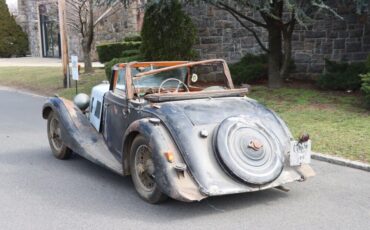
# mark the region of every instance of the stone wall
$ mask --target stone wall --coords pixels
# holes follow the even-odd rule
[[[136,2],[127,9],[121,7],[113,11],[109,16],[104,19],[96,26],[95,31],[95,37],[98,45],[99,44],[113,42],[117,42],[122,41],[124,37],[132,35],[136,35],[140,33],[141,27],[140,25],[144,14],[142,9],[138,9],[138,3]],[[101,13],[101,9],[98,13],[99,14]]]
[[[40,3],[49,4],[56,4],[56,0],[45,0],[41,1],[35,0],[18,0],[18,14],[16,18],[17,22],[28,35],[29,43],[30,55],[38,57],[41,55],[41,50],[40,31],[39,33],[40,28],[39,13],[38,6]]]
[[[118,6],[114,9],[101,21],[96,25],[95,32],[95,38],[92,53],[93,59],[97,60],[97,55],[95,51],[95,44],[114,42],[121,41],[127,36],[134,34],[138,34],[141,28],[141,24],[143,19],[143,11],[140,6],[144,0],[136,0],[128,9]],[[39,5],[42,4],[48,8],[48,16],[53,19],[58,23],[59,22],[57,0],[18,0],[18,14],[16,19],[18,23],[28,35],[30,52],[31,56],[37,57],[42,56],[41,47],[40,17],[39,16]],[[78,31],[67,25],[66,27],[68,40],[69,55],[76,54],[82,59],[82,52],[80,43],[81,39],[81,36]],[[105,7],[95,8],[95,20],[108,9]],[[68,5],[67,3],[66,9],[67,19],[69,14]]]
[[[353,62],[365,60],[370,51],[370,17],[356,15],[353,8],[347,6],[336,9],[344,17],[344,21],[331,16],[321,18],[313,25],[306,29],[298,26],[293,36],[293,56],[296,64],[295,77],[307,77],[307,74],[314,76],[322,71],[324,67],[324,59],[328,58],[332,60]],[[261,53],[261,50],[252,34],[245,30],[240,25],[229,13],[204,4],[193,6],[188,6],[185,8],[198,28],[199,38],[195,47],[202,59],[211,58],[221,58],[225,59],[229,62],[236,62],[247,53]],[[263,42],[267,45],[267,32],[259,28],[255,28],[261,36]],[[254,16],[252,12],[248,16]]]

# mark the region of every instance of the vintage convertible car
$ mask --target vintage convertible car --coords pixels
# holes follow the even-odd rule
[[[80,94],[75,97],[74,102],[58,97],[49,98],[43,107],[42,115],[47,121],[47,132],[51,149],[55,156],[60,159],[67,159],[74,152],[121,175],[131,175],[135,187],[140,197],[151,203],[158,203],[169,197],[183,201],[198,201],[210,196],[258,191],[271,188],[285,189],[282,185],[289,182],[301,181],[315,174],[309,165],[311,142],[306,134],[295,141],[285,123],[272,111],[246,96],[248,89],[234,87],[227,64],[224,60],[217,59],[196,62],[135,62],[115,65],[113,69],[110,83],[105,82],[93,88],[90,98],[85,94]]]

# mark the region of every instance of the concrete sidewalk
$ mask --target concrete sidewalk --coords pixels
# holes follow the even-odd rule
[[[61,59],[57,58],[50,58],[30,57],[22,57],[18,58],[0,58],[0,67],[62,67]],[[99,68],[104,67],[104,64],[103,64],[99,62],[93,62],[93,67]],[[82,68],[84,65],[81,61],[79,64],[80,64]]]

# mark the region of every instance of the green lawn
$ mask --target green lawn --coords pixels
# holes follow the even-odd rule
[[[249,96],[257,100],[261,103],[274,110],[285,120],[295,137],[297,137],[302,132],[308,132],[313,142],[313,150],[319,152],[336,155],[355,160],[370,162],[370,112],[362,108],[361,101],[359,96],[347,95],[343,93],[319,91],[314,89],[286,88],[270,90],[262,86],[254,86]]]
[[[15,67],[0,67],[0,85],[4,86],[13,87],[26,90],[35,92],[44,95],[51,96],[55,94],[70,99],[72,99],[75,94],[75,81],[72,82],[72,88],[66,89],[63,88],[63,84],[62,69],[58,67],[21,67],[23,68]],[[90,94],[91,87],[98,84],[104,80],[106,80],[105,76],[104,69],[95,69],[95,72],[92,74],[80,74],[80,80],[78,83],[78,91]]]
[[[340,156],[355,160],[359,160],[365,162],[370,162],[370,112],[362,109],[361,101],[358,96],[336,92],[327,92],[304,88],[285,88],[274,90],[270,90],[263,86],[253,86],[249,96],[255,99],[276,111],[286,122],[290,128],[294,136],[298,136],[302,132],[309,132],[313,141],[313,150],[319,152]],[[56,94],[71,99],[75,94],[75,88],[63,89],[62,84],[61,68],[43,68],[35,67],[13,68],[5,67],[0,69],[0,85],[14,87],[31,91],[50,96]],[[105,80],[104,69],[96,69],[94,74],[86,75],[82,74],[79,83],[79,92],[84,92],[89,94],[91,87]]]

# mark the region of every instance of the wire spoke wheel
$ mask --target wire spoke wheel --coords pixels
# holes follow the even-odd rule
[[[51,112],[48,117],[47,132],[48,136],[49,144],[53,153],[56,158],[61,159],[66,159],[70,158],[72,154],[72,150],[67,147],[63,141],[61,133],[62,133],[62,129],[61,124],[57,116],[54,112]]]
[[[148,146],[144,145],[142,145],[136,150],[135,159],[135,167],[137,168],[136,172],[139,179],[140,183],[144,190],[148,191],[149,192],[153,190],[155,185],[155,181],[153,179],[153,172],[154,172],[153,168],[153,164],[151,158],[151,152]]]
[[[54,146],[55,149],[59,151],[60,151],[63,146],[63,143],[61,137],[61,132],[58,119],[54,116],[53,117],[50,122],[50,127],[49,134],[51,137],[51,141]]]
[[[160,187],[157,183],[155,175],[155,162],[153,162],[153,151],[150,146],[148,141],[143,135],[138,135],[134,140],[131,145],[130,158],[130,169],[133,183],[137,192],[141,198],[150,203],[154,204],[162,202],[167,199],[166,195],[162,193]]]

